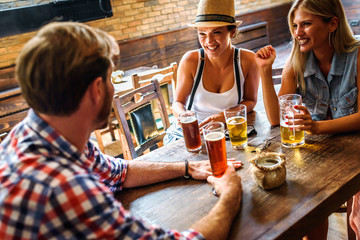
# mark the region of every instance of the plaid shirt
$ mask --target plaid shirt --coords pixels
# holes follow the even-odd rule
[[[127,172],[127,161],[110,157],[101,153],[92,143],[88,142],[84,153],[79,151],[49,125],[36,115],[34,111],[30,110],[28,116],[12,130],[8,137],[0,144],[0,239],[116,239],[203,239],[202,235],[192,230],[181,232],[163,229],[156,225],[149,224],[131,215],[114,197],[112,192],[121,190]]]

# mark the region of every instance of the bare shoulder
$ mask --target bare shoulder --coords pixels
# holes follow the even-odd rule
[[[243,68],[244,71],[247,72],[247,69],[254,68],[256,66],[255,57],[255,53],[253,51],[246,49],[241,49],[241,54],[240,56],[241,60],[241,64]]]
[[[250,60],[254,59],[255,55],[255,53],[251,50],[242,48],[240,49],[241,51],[241,58],[243,59]]]
[[[183,55],[183,56],[181,60],[181,63],[186,64],[196,64],[197,62],[199,57],[198,52],[197,50],[192,50],[187,52]]]
[[[240,50],[240,54],[241,64],[242,70],[245,77],[246,78],[249,72],[251,72],[255,69],[257,69],[255,59],[255,54],[253,51],[246,49],[241,48]]]
[[[182,58],[179,65],[179,72],[182,73],[186,73],[184,72],[190,73],[193,75],[195,74],[197,67],[198,63],[199,55],[197,50],[193,50],[185,53]]]

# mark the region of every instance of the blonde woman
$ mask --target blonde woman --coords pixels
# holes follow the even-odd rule
[[[326,0],[322,1],[306,0],[297,0],[293,4],[288,16],[290,30],[293,37],[293,46],[291,54],[285,65],[282,77],[282,82],[280,90],[277,96],[274,90],[271,73],[271,66],[276,56],[275,49],[270,46],[260,49],[256,54],[256,62],[259,66],[262,82],[264,101],[268,118],[272,125],[279,125],[279,114],[277,97],[285,94],[298,93],[302,95],[305,106],[296,106],[303,113],[296,116],[300,125],[299,130],[305,130],[311,134],[327,134],[360,130],[360,115],[358,111],[359,65],[358,42],[354,37],[348,24],[341,4],[339,0]]]
[[[279,125],[279,110],[277,97],[286,94],[297,93],[302,95],[304,106],[294,106],[301,112],[294,116],[298,130],[304,130],[309,134],[330,134],[360,130],[359,95],[360,73],[360,65],[359,41],[355,39],[349,26],[340,0],[296,0],[293,4],[288,15],[288,21],[293,40],[292,52],[284,67],[281,87],[277,96],[274,89],[271,71],[276,54],[275,49],[271,46],[264,47],[256,53],[256,62],[259,68],[262,81],[263,97],[267,115],[269,122],[273,125]],[[359,194],[353,200],[352,224],[353,228],[359,235],[360,215]],[[324,231],[314,239],[326,239],[326,231]],[[289,119],[289,124],[293,123]]]

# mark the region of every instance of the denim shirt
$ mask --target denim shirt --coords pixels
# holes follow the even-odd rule
[[[349,53],[343,53],[339,55],[335,51],[332,61],[331,67],[326,80],[318,67],[313,51],[309,53],[306,63],[304,75],[306,90],[305,94],[301,94],[298,88],[298,93],[302,95],[304,104],[308,109],[311,114],[313,120],[317,121],[326,119],[329,107],[333,118],[334,119],[346,116],[357,112],[357,97],[358,93],[357,84],[357,60],[358,48],[354,51]]]

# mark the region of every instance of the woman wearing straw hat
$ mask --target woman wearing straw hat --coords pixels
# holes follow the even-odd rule
[[[187,109],[195,111],[197,115],[200,128],[209,122],[216,121],[226,122],[223,112],[224,109],[235,107],[240,103],[246,105],[248,112],[252,111],[256,104],[257,100],[257,92],[260,78],[254,58],[254,52],[243,49],[236,49],[231,43],[231,39],[235,37],[237,28],[241,22],[235,20],[234,0],[200,0],[195,23],[189,25],[196,28],[202,49],[186,52],[180,62],[178,72],[177,87],[173,107],[173,112],[176,117]],[[174,124],[167,132],[164,142],[166,144],[182,137],[182,133],[180,128],[175,129]]]

